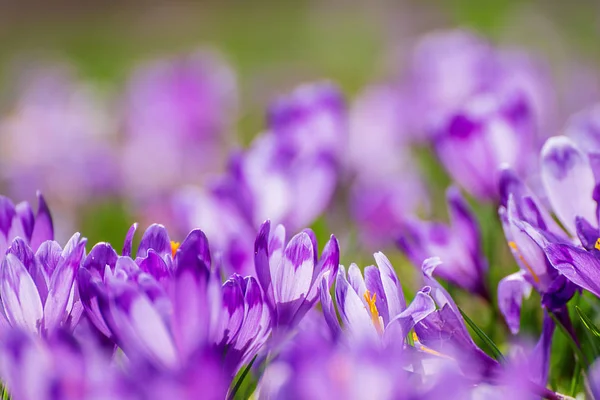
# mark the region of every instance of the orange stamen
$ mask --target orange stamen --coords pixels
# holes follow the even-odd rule
[[[172,256],[175,257],[175,255],[180,246],[180,242],[172,241],[171,242],[171,248]]]
[[[383,333],[383,329],[377,307],[376,306],[376,292],[371,297],[370,291],[367,289],[363,296],[369,307],[369,311],[371,316],[371,319],[377,331],[381,334]]]
[[[520,252],[515,242],[511,240],[508,244],[528,271],[531,275],[536,283],[540,283],[540,279],[539,277],[530,266]],[[600,242],[599,244],[600,239],[598,239],[597,243],[596,241],[596,246],[600,246]]]

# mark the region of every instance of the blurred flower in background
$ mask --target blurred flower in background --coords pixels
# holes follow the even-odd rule
[[[123,98],[123,138],[119,150],[123,193],[136,207],[135,213],[148,222],[159,220],[170,221],[169,209],[165,206],[171,191],[185,184],[202,184],[209,173],[220,172],[224,165],[228,148],[235,139],[235,131],[237,100],[237,86],[235,73],[220,56],[207,50],[199,50],[191,53],[149,62],[137,68],[128,81]]]
[[[14,95],[9,102],[8,110],[0,122],[0,178],[3,186],[11,196],[21,199],[28,199],[40,189],[53,204],[54,212],[59,216],[55,223],[57,236],[63,238],[76,226],[78,213],[85,204],[116,193],[119,188],[118,156],[114,151],[114,120],[109,117],[109,104],[92,86],[80,80],[71,67],[65,64],[27,64],[17,75]]]

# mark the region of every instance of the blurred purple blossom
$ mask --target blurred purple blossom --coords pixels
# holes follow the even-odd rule
[[[398,240],[398,245],[415,266],[420,266],[428,258],[438,256],[444,256],[444,262],[435,271],[436,275],[464,289],[485,299],[490,300],[486,281],[488,262],[483,253],[481,233],[478,223],[469,205],[456,187],[450,187],[447,191],[446,195],[450,220],[449,225],[438,222],[421,221],[417,219],[407,220],[403,226],[403,230]]]

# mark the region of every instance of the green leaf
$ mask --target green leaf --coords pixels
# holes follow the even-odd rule
[[[488,347],[491,352],[493,357],[500,362],[504,362],[505,360],[504,356],[494,342],[488,337],[486,333],[481,330],[466,314],[459,308],[461,314],[467,323],[471,328]]]
[[[578,362],[582,364],[584,372],[590,366],[589,362],[586,357],[583,353],[579,345],[572,336],[567,329],[561,322],[553,312],[549,312],[549,316],[553,319],[555,323],[568,340],[574,352]]]
[[[590,346],[593,353],[592,358],[594,359],[600,356],[600,330],[594,323],[583,311],[579,306],[575,306],[575,309],[585,329],[584,330],[587,342]]]
[[[583,312],[579,306],[575,306],[576,311],[578,315],[582,321],[585,327],[594,335],[598,337],[600,337],[600,330],[587,315]]]
[[[230,400],[236,398],[236,394],[242,386],[242,384],[244,381],[256,359],[256,355],[245,368],[239,373],[239,377],[237,380],[235,385],[229,393],[228,397],[226,397]],[[245,398],[249,397],[247,395],[243,397]]]

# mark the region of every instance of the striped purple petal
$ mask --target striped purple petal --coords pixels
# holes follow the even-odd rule
[[[52,219],[50,211],[42,194],[38,191],[37,195],[38,199],[38,210],[36,216],[31,237],[30,246],[35,252],[44,241],[55,239],[54,238],[54,232]]]
[[[11,325],[19,327],[30,332],[38,332],[43,315],[43,308],[40,296],[33,280],[20,260],[12,254],[7,254],[0,268],[0,297],[2,301],[7,318]]]
[[[137,223],[134,223],[129,229],[126,235],[122,251],[122,255],[131,257],[132,255],[132,244],[135,233],[137,229],[138,225]]]
[[[275,293],[275,301],[279,303],[286,303],[305,298],[311,286],[314,267],[313,250],[312,242],[309,236],[303,232],[293,237],[285,248],[284,254],[273,276]]]
[[[166,229],[163,225],[157,224],[153,224],[144,232],[139,245],[136,258],[142,258],[146,257],[149,249],[152,249],[162,257],[166,255],[171,255],[171,243]]]
[[[47,301],[44,305],[44,313],[43,328],[45,332],[50,332],[57,328],[64,323],[70,312],[68,306],[70,298],[73,294],[75,277],[76,277],[84,254],[86,241],[85,239],[80,241],[75,248],[56,268],[50,279],[49,289]]]

